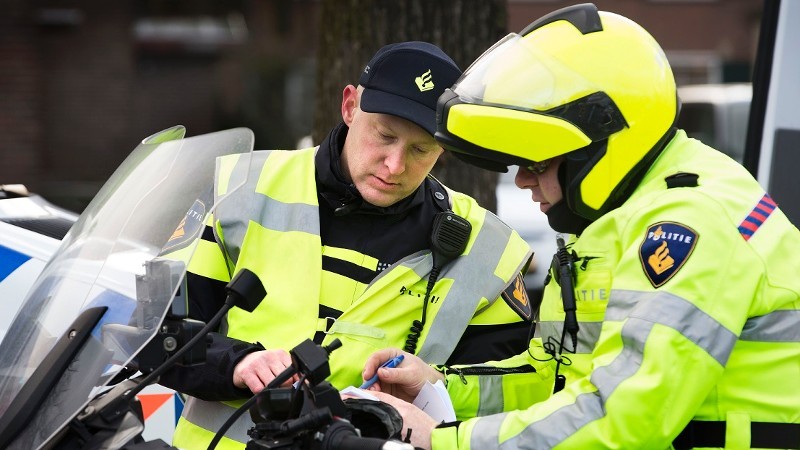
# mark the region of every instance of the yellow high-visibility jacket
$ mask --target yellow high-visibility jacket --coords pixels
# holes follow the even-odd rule
[[[578,355],[569,355],[573,364],[560,372],[567,374],[566,388],[545,401],[522,410],[469,420],[459,425],[433,430],[433,449],[486,449],[669,448],[680,433],[683,447],[755,448],[767,445],[778,433],[798,437],[800,416],[800,233],[746,170],[727,157],[678,131],[625,204],[590,224],[568,249],[575,254],[577,283],[576,294],[580,324]],[[542,340],[559,339],[564,315],[560,294],[554,281],[549,281],[541,310]],[[462,398],[491,395],[478,389],[475,380],[464,385],[450,381],[448,388],[456,400],[461,389],[470,393]],[[696,174],[696,186],[668,187],[676,174]],[[799,442],[790,438],[785,447],[797,448]],[[682,430],[694,429],[697,441]]]
[[[377,264],[373,258],[343,249],[323,248],[320,238],[317,188],[315,183],[314,148],[294,151],[262,151],[253,153],[252,162],[237,155],[218,160],[215,196],[219,198],[231,194],[214,213],[213,228],[224,252],[202,262],[207,265],[217,265],[217,269],[203,268],[204,273],[221,273],[228,277],[246,267],[259,276],[268,294],[252,313],[234,307],[226,316],[226,335],[247,342],[259,342],[269,349],[290,349],[319,331],[326,331],[325,345],[335,338],[342,340],[342,347],[330,355],[331,383],[338,388],[361,384],[363,365],[368,356],[378,349],[403,346],[413,321],[420,319],[422,302],[432,264],[430,250],[410,255],[382,271],[332,324],[317,317],[321,299],[335,295],[336,286],[329,285],[324,293],[320,292],[321,261],[326,252],[337,251],[337,257],[366,266]],[[499,296],[515,280],[530,257],[531,250],[520,236],[466,195],[448,191],[453,211],[471,222],[472,231],[464,254],[445,266],[433,288],[427,312],[427,323],[419,339],[417,354],[428,362],[440,364],[447,360],[468,325],[516,323],[521,319]],[[241,402],[213,402],[190,398],[185,407],[174,438],[174,446],[190,448],[204,447]],[[242,448],[248,439],[245,431],[253,425],[246,413],[226,434],[218,448]],[[353,296],[352,284],[348,284],[343,296]]]

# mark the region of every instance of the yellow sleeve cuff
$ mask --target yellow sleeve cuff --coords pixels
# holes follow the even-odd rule
[[[435,428],[431,434],[431,445],[432,450],[443,450],[458,449],[458,426],[447,426],[449,427]]]

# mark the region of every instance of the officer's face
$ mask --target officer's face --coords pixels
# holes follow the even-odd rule
[[[363,112],[358,106],[355,88],[349,93],[346,87],[342,111],[344,120],[349,129],[342,153],[342,165],[344,173],[355,186],[363,198],[371,204],[382,207],[389,206],[407,197],[419,187],[443,151],[434,138],[423,129],[410,121],[389,115]],[[353,96],[353,102],[348,103],[348,95]]]
[[[546,213],[550,207],[563,199],[563,195],[557,174],[562,158],[556,157],[549,161],[546,169],[541,173],[537,173],[524,167],[519,167],[515,180],[515,184],[522,189],[530,189],[532,193],[532,201],[540,203],[540,210]]]

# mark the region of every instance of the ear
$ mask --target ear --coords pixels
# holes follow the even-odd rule
[[[343,122],[349,127],[351,124],[355,115],[358,103],[358,95],[357,88],[352,85],[348,85],[343,89],[341,111]]]

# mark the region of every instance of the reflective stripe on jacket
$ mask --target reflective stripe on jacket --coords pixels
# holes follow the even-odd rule
[[[234,307],[227,315],[227,336],[249,342],[260,342],[266,348],[290,349],[326,327],[318,317],[322,251],[312,149],[292,151],[263,151],[253,153],[252,162],[225,157],[219,160],[216,196],[221,197],[233,192],[215,212],[217,242],[222,242],[231,274],[245,267],[258,274],[268,294],[252,314]],[[530,249],[519,235],[464,194],[448,191],[453,211],[471,222],[472,232],[464,254],[443,268],[431,294],[426,325],[420,337],[417,354],[430,363],[445,363],[468,324],[477,322],[484,324],[500,294],[513,280],[530,257]],[[342,340],[342,348],[330,354],[331,376],[327,379],[339,388],[360,384],[364,360],[376,350],[391,346],[402,347],[413,321],[421,316],[421,305],[432,263],[430,251],[424,251],[404,258],[383,271],[367,285],[365,291],[333,323],[327,333],[325,345],[335,338]],[[176,434],[176,445],[197,446],[200,441],[207,443],[212,435],[198,430],[216,431],[234,410],[228,405],[189,398]],[[245,415],[226,436],[233,438],[222,442],[239,448],[248,439],[244,433],[251,422]],[[287,256],[265,258],[266,254]]]
[[[577,257],[590,256],[584,272],[577,270],[577,296],[583,355],[567,355],[579,361],[568,374],[567,387],[546,401],[524,410],[470,420],[455,427],[434,430],[434,449],[599,448],[668,448],[690,420],[725,422],[725,448],[749,448],[751,422],[800,424],[800,233],[778,208],[759,208],[766,193],[740,165],[679,131],[627,202],[590,225],[571,247]],[[674,260],[683,265],[658,287],[647,277],[647,259],[640,256],[648,230],[661,223],[679,223],[694,234],[694,248],[684,260],[676,252]],[[549,291],[542,307],[543,339],[560,332],[563,310],[559,296]],[[698,186],[668,189],[664,178],[679,172],[698,174]],[[552,281],[546,290],[555,290]],[[666,239],[684,239],[676,235]]]

